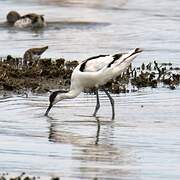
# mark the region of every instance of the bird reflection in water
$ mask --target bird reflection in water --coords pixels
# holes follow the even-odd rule
[[[49,141],[56,143],[67,144],[73,145],[70,147],[71,151],[71,155],[67,157],[67,154],[63,154],[62,150],[62,157],[66,157],[69,163],[71,161],[71,166],[72,172],[71,177],[89,177],[89,179],[97,179],[100,177],[124,177],[126,180],[130,175],[132,173],[129,168],[129,164],[134,163],[133,157],[131,155],[131,149],[119,147],[114,143],[112,138],[113,136],[113,127],[114,121],[106,121],[104,117],[100,117],[96,118],[92,117],[88,117],[89,121],[83,117],[80,121],[76,120],[72,121],[64,120],[65,121],[57,119],[48,117],[49,127]],[[89,132],[95,124],[96,128],[93,131]],[[105,124],[105,129],[110,136],[106,136],[106,132],[104,132],[104,126]],[[83,122],[85,124],[82,126]]]
[[[83,140],[87,137],[85,137],[82,135],[81,135],[71,132],[64,131],[59,129],[60,124],[58,120],[52,117],[48,116],[48,122],[50,123],[49,130],[49,138],[48,136],[49,141],[54,142],[65,143],[78,145],[83,143],[84,142]],[[101,128],[99,117],[97,117],[95,118],[97,125],[97,129],[95,137],[95,142],[92,144],[98,145],[99,141],[100,131],[100,126]],[[61,121],[61,123],[75,123],[76,121]],[[88,144],[90,143],[91,145],[91,142],[88,142]],[[81,121],[82,122],[86,122],[85,121]],[[78,121],[76,122],[81,123]],[[95,121],[90,121],[93,122]],[[90,122],[89,120],[88,122]]]

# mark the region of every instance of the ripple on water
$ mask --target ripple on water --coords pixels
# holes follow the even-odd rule
[[[1,113],[0,124],[1,129],[0,134],[1,138],[0,149],[0,167],[1,171],[16,172],[26,171],[30,173],[49,176],[53,174],[68,178],[94,178],[92,177],[119,179],[120,176],[124,179],[144,178],[155,178],[178,177],[179,172],[176,167],[179,163],[179,141],[180,137],[179,128],[179,101],[176,100],[179,96],[179,90],[171,91],[163,88],[154,90],[142,90],[136,93],[113,95],[116,103],[116,119],[111,122],[111,111],[109,102],[103,93],[100,93],[101,107],[99,114],[99,118],[97,119],[91,116],[95,105],[95,96],[82,93],[77,99],[63,101],[54,106],[49,117],[42,116],[48,104],[48,96],[31,96],[28,98],[14,96],[4,99],[0,98],[0,109]],[[166,170],[171,166],[171,174]],[[97,120],[100,122],[100,129],[98,129]]]
[[[98,54],[107,54],[130,49],[139,46],[143,47],[145,50],[143,54],[134,62],[138,64],[154,59],[160,62],[172,62],[179,65],[179,27],[177,21],[179,16],[179,12],[178,8],[179,2],[174,3],[170,0],[166,0],[166,3],[159,2],[152,0],[149,2],[142,0],[140,4],[138,0],[128,1],[124,0],[114,1],[107,0],[102,2],[95,0],[91,2],[87,1],[32,1],[24,1],[20,3],[16,1],[9,0],[8,2],[0,1],[0,7],[2,7],[2,11],[0,13],[0,25],[1,39],[0,50],[1,48],[0,56],[6,56],[10,54],[14,56],[22,56],[26,49],[37,46],[49,45],[50,49],[43,56],[57,58],[61,55],[67,59],[75,59],[82,60],[88,57]],[[14,30],[5,26],[5,17],[8,11],[13,9],[18,10],[21,14],[25,14],[29,12],[36,12],[44,15],[47,20],[48,24],[47,28],[37,32],[31,31],[24,31]],[[173,11],[169,11],[170,6]],[[9,52],[9,46],[11,49]]]
[[[116,119],[111,121],[111,110],[109,101],[103,93],[100,94],[101,100],[101,108],[98,114],[100,129],[97,120],[91,116],[95,105],[95,96],[84,94],[73,100],[64,101],[54,106],[50,114],[50,118],[44,117],[44,112],[48,105],[48,96],[32,96],[28,98],[13,96],[6,98],[0,98],[0,172],[27,172],[43,176],[58,175],[67,179],[96,179],[125,179],[129,180],[140,179],[180,179],[179,171],[180,159],[180,140],[179,121],[180,113],[179,88],[173,91],[166,89],[147,89],[142,89],[136,93],[113,95],[116,105]],[[49,45],[50,49],[45,53],[44,57],[62,57],[81,60],[97,54],[107,54],[140,46],[144,48],[144,52],[134,63],[140,64],[154,59],[160,62],[172,62],[179,67],[179,29],[177,21],[179,16],[179,1],[158,1],[154,0],[148,1],[143,0],[139,4],[139,0],[125,1],[94,1],[20,1],[10,1],[0,1],[0,16],[0,56],[6,56],[10,54],[14,56],[22,56],[25,50],[36,46]],[[23,14],[30,12],[37,12],[41,14],[45,14],[48,24],[47,28],[40,31],[20,31],[12,28],[8,28],[4,22],[7,12],[15,8]],[[56,3],[61,3],[58,7]]]

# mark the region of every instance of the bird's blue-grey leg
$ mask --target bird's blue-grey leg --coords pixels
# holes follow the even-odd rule
[[[99,140],[100,128],[100,121],[98,117],[96,117],[97,123],[97,129],[96,138],[95,145],[98,145]]]
[[[108,92],[103,86],[102,89],[104,92],[105,92],[109,99],[111,104],[112,110],[112,120],[114,120],[115,115],[114,104],[114,100]]]
[[[100,103],[99,98],[98,89],[96,89],[95,92],[97,101],[96,106],[94,111],[93,116],[96,117],[96,115],[100,107]]]

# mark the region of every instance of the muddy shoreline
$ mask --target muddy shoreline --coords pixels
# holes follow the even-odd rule
[[[74,69],[78,64],[78,60],[69,61],[62,58],[56,59],[55,60],[50,58],[46,59],[40,59],[37,64],[33,64],[26,66],[22,66],[22,58],[14,58],[8,54],[7,58],[0,58],[0,90],[1,94],[4,92],[11,92],[19,94],[25,93],[29,91],[36,93],[45,93],[53,90],[54,89],[69,89],[71,75]],[[164,86],[173,90],[180,84],[180,67],[175,67],[170,63],[163,63],[159,64],[155,61],[147,64],[143,64],[139,67],[133,67],[132,65],[128,68],[127,72],[122,74],[114,80],[111,81],[104,86],[112,93],[125,93],[137,91],[139,88],[148,87],[156,88],[160,86]],[[86,89],[85,92],[91,93],[94,89]]]
[[[8,173],[4,173],[0,174],[0,180],[33,180],[44,179],[44,178],[42,178],[38,176],[34,176],[27,174],[24,172],[20,173],[22,174],[15,176],[16,175],[12,175]],[[58,177],[50,177],[48,178],[49,177],[45,178],[46,179],[53,180],[60,180],[60,178]]]

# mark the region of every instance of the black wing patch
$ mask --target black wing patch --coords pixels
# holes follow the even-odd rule
[[[97,58],[109,56],[110,55],[97,55],[99,56],[94,56],[87,59],[88,60],[97,59]]]
[[[21,19],[27,18],[31,19],[32,23],[36,23],[38,20],[38,15],[31,13],[33,14],[28,14],[21,17]]]
[[[117,54],[113,55],[113,61],[109,63],[107,67],[112,67],[110,66],[124,54],[121,53],[119,54]]]
[[[97,58],[109,56],[110,55],[97,55],[99,56],[94,56],[87,59],[82,63],[79,70],[82,72],[84,72],[86,64],[89,60],[97,59]]]

